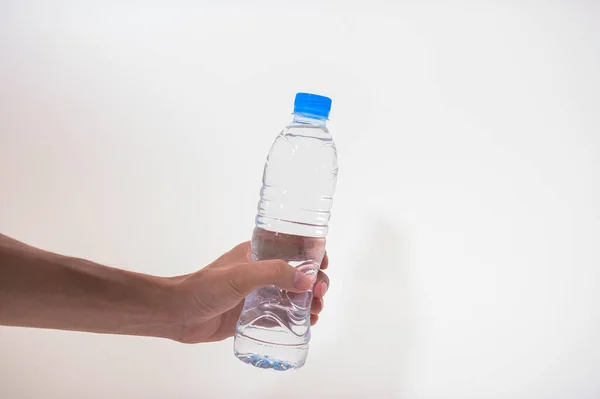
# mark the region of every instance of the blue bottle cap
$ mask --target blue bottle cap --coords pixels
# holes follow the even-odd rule
[[[294,113],[303,114],[319,118],[327,119],[329,117],[332,101],[329,97],[306,93],[297,93],[295,98],[294,107]]]

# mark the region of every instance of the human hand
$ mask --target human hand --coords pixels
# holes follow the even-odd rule
[[[233,336],[236,324],[244,304],[244,298],[256,289],[271,285],[293,292],[303,292],[309,290],[314,285],[311,307],[311,325],[315,324],[323,307],[323,298],[329,285],[329,278],[322,270],[328,268],[328,257],[326,253],[316,277],[303,274],[283,260],[271,260],[254,262],[250,262],[250,242],[245,242],[232,249],[204,268],[192,274],[175,279],[175,290],[178,294],[178,305],[182,310],[183,326],[180,335],[176,340],[186,343],[213,342]]]

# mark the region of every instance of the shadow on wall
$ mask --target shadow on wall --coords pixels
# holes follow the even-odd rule
[[[365,245],[349,249],[345,258],[356,260],[350,265],[335,265],[347,269],[340,295],[332,303],[331,299],[326,305],[328,312],[337,312],[337,332],[329,342],[321,341],[322,347],[310,353],[304,370],[293,372],[294,377],[288,375],[277,384],[265,398],[280,398],[281,392],[292,393],[287,397],[305,397],[310,392],[311,397],[320,398],[341,395],[347,398],[362,397],[396,396],[407,390],[406,383],[411,367],[411,344],[413,337],[412,331],[415,324],[414,300],[411,294],[411,280],[408,236],[402,234],[399,226],[385,217],[372,217],[367,227],[348,233],[361,235],[356,239]],[[295,393],[289,386],[298,385],[299,379],[309,377]]]

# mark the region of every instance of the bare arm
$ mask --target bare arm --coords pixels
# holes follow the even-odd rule
[[[159,277],[108,267],[85,260],[56,254],[35,248],[0,234],[0,325],[45,328],[102,333],[137,335],[167,338],[188,343],[216,341],[232,336],[242,307],[244,298],[256,289],[270,285],[294,292],[302,292],[312,288],[315,278],[302,273],[282,260],[249,261],[249,242],[238,245],[198,272],[171,278]],[[330,281],[324,272],[320,271],[316,279],[311,320],[315,324],[323,307],[322,298]],[[323,270],[328,265],[327,255],[322,264]]]
[[[142,335],[172,338],[178,336],[182,327],[182,316],[174,294],[175,280],[146,275],[108,267],[84,260],[58,255],[32,247],[0,234],[0,325],[46,328],[132,335]]]

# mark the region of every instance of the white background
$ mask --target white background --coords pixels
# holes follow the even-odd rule
[[[231,340],[215,344],[185,345],[165,340],[0,327],[0,397],[5,398],[514,398],[600,398],[600,8],[597,2],[481,2],[310,2],[96,2],[52,2],[0,1],[0,232],[43,248],[141,272],[170,276],[197,270],[251,234],[264,159],[274,137],[289,120],[295,91],[309,91],[333,97],[330,128],[338,145],[340,172],[328,242],[332,283],[304,370],[271,374],[248,366],[233,358]]]

